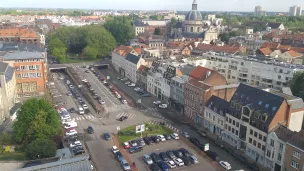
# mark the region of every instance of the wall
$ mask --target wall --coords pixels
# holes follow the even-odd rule
[[[303,170],[304,168],[304,154],[303,150],[299,150],[299,149],[294,147],[294,146],[287,143],[286,145],[284,159],[285,159],[284,162],[284,167],[287,168],[288,171],[296,171]],[[295,161],[299,163],[299,170],[294,168],[294,167],[291,166],[291,162],[294,161]],[[293,156],[293,151],[295,150],[301,153],[300,158],[300,159],[297,158]]]
[[[289,116],[290,116],[289,108],[287,102],[284,100],[282,104],[278,110],[276,114],[269,125],[268,129],[270,130],[274,128],[278,123],[282,123],[283,127],[284,126],[290,127],[287,124]]]
[[[288,127],[290,130],[299,132],[301,130],[303,121],[304,111],[302,110],[300,111],[291,113],[290,119],[289,121],[289,125]]]

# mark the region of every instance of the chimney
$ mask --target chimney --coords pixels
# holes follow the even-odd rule
[[[211,71],[207,71],[206,76],[206,78],[205,79],[209,77],[211,73]]]

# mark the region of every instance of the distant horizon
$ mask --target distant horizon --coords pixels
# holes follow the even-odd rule
[[[0,2],[0,7],[5,8],[30,8],[53,9],[85,9],[92,10],[96,9],[104,10],[108,9],[117,10],[150,10],[154,11],[159,10],[167,10],[186,11],[190,11],[193,0],[165,0],[167,1],[160,0],[146,1],[138,0],[110,0],[112,1],[104,0],[88,0],[84,1],[80,0],[54,0],[50,1],[40,0],[9,0]],[[236,12],[253,12],[256,5],[262,6],[262,10],[268,12],[288,12],[290,7],[295,5],[304,7],[304,0],[294,0],[290,1],[280,0],[254,0],[250,1],[246,0],[215,0],[211,1],[201,0],[197,0],[198,6],[198,10],[201,11]]]

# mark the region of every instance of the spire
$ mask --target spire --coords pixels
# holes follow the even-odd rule
[[[192,10],[197,10],[197,0],[194,0],[192,4]]]

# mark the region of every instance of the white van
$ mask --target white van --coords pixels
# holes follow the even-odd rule
[[[67,129],[75,128],[79,125],[76,124],[78,123],[74,121],[75,122],[71,122],[69,123],[64,125],[64,128]]]
[[[85,113],[83,108],[81,107],[79,107],[79,114],[84,114]]]

